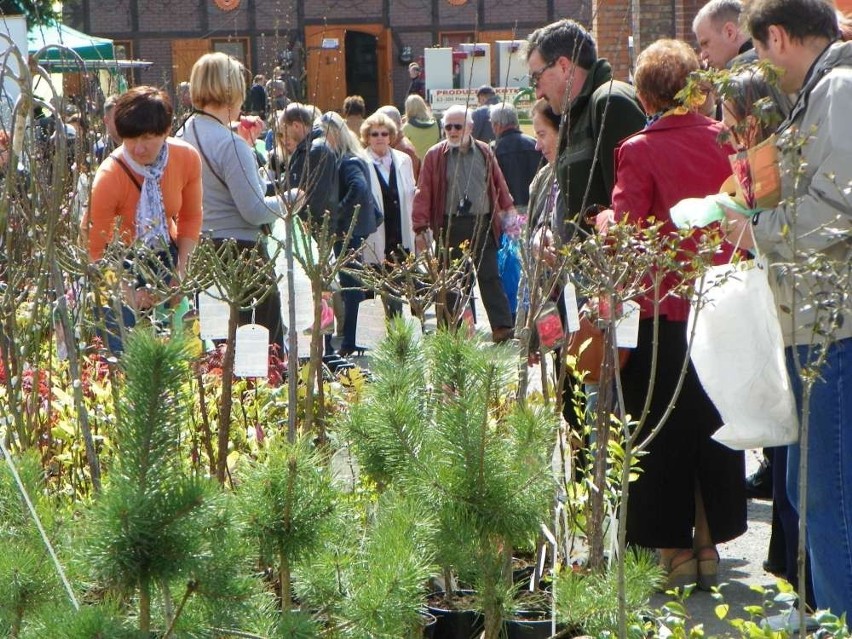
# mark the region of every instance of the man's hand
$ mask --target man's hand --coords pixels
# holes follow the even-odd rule
[[[754,249],[754,236],[749,227],[751,223],[751,219],[735,211],[722,206],[727,219],[720,224],[726,241],[738,248],[749,250]]]

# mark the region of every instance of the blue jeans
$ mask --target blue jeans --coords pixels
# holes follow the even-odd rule
[[[808,552],[810,556],[815,600],[820,609],[828,608],[836,615],[852,611],[852,337],[829,345],[825,363],[819,371],[819,379],[814,383],[809,404],[808,473],[806,524]],[[789,446],[788,459],[787,490],[793,506],[798,508],[800,444]],[[787,365],[800,414],[802,410],[802,382],[795,370],[792,348],[787,348]],[[809,347],[797,346],[802,363],[807,361]]]

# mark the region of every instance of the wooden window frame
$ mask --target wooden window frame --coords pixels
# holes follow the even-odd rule
[[[240,60],[246,68],[251,72],[252,67],[251,52],[251,42],[249,37],[241,36],[235,36],[233,37],[210,38],[211,48],[213,52],[220,51],[232,56],[232,51],[229,50],[230,47],[224,47],[220,48],[220,45],[235,45],[242,44],[244,59]]]

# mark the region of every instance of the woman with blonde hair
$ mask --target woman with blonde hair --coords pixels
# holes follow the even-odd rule
[[[240,120],[241,106],[245,97],[247,72],[240,62],[220,52],[204,54],[193,66],[190,79],[191,94],[194,112],[185,125],[182,134],[184,139],[198,150],[202,158],[204,193],[204,231],[218,244],[233,238],[241,250],[248,251],[260,242],[275,221],[284,214],[283,202],[278,196],[266,196],[267,186],[259,174],[254,150],[245,139],[232,130],[231,123]],[[240,325],[251,323],[253,314],[255,322],[269,329],[271,343],[283,347],[283,327],[280,298],[277,287],[272,285],[269,291],[257,290],[257,298],[262,300],[255,308],[240,312]],[[266,255],[265,247],[261,247],[260,254]]]
[[[327,144],[337,158],[339,191],[337,208],[332,213],[332,232],[337,236],[333,247],[336,256],[340,257],[346,250],[351,257],[359,252],[366,237],[375,232],[380,221],[380,213],[375,203],[370,186],[369,171],[362,155],[363,151],[360,143],[341,116],[334,112],[327,112],[320,119],[320,126]],[[367,350],[356,344],[358,306],[364,298],[364,292],[360,288],[360,282],[349,273],[341,272],[339,276],[344,304],[343,341],[337,352],[344,357]],[[345,245],[345,239],[351,228],[350,240]]]
[[[365,240],[364,261],[378,265],[391,265],[403,261],[414,246],[414,236],[411,218],[411,211],[416,184],[411,159],[408,155],[393,148],[396,137],[399,133],[395,122],[382,112],[377,112],[365,120],[361,128],[361,140],[366,149],[366,155],[370,169],[370,182],[373,195],[383,216],[383,223]],[[401,313],[401,301],[384,297],[386,315],[393,316]]]
[[[434,119],[428,106],[421,96],[416,94],[411,94],[405,100],[405,117],[406,121],[402,129],[404,134],[412,143],[416,150],[418,157],[422,160],[429,148],[440,141],[441,131],[438,122]]]

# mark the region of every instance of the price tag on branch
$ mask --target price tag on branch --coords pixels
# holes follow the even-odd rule
[[[258,377],[267,378],[268,372],[269,331],[266,327],[256,324],[248,324],[238,328],[236,336],[234,374],[239,377]]]
[[[230,310],[228,303],[216,298],[222,294],[214,286],[198,293],[198,309],[201,339],[226,339],[228,335],[228,325]]]

